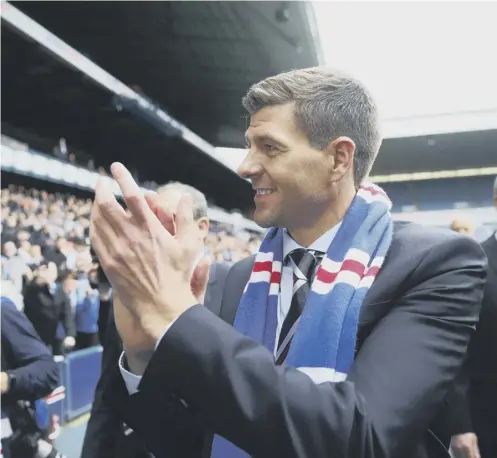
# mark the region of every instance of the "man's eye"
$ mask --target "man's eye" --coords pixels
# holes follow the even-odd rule
[[[278,149],[273,145],[269,144],[265,144],[264,147],[264,151],[270,153],[274,152],[273,153],[278,151]]]

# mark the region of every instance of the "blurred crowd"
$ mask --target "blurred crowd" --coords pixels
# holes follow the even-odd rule
[[[19,309],[23,309],[43,341],[58,356],[70,351],[96,345],[102,341],[111,293],[110,288],[102,278],[102,274],[89,246],[89,235],[91,199],[83,200],[71,195],[53,194],[40,190],[12,186],[2,191],[1,198],[2,226],[2,294],[12,298]],[[228,227],[212,224],[206,243],[206,252],[214,260],[231,264],[257,251],[261,239],[246,232],[233,235]]]

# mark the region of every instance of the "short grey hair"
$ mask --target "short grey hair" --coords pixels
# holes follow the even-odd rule
[[[208,216],[208,206],[206,196],[202,192],[195,188],[189,185],[178,182],[170,182],[166,184],[157,188],[156,192],[160,194],[166,191],[173,190],[178,191],[182,193],[190,195],[192,197],[193,211],[193,215],[195,220]]]
[[[323,150],[335,138],[346,135],[355,142],[356,148],[353,171],[355,183],[357,187],[369,174],[382,142],[382,138],[378,108],[371,94],[361,82],[343,73],[324,67],[315,67],[306,69],[294,70],[271,77],[253,85],[243,99],[242,104],[250,115],[267,106],[278,105],[295,102],[295,120],[297,125],[307,136],[312,147]]]

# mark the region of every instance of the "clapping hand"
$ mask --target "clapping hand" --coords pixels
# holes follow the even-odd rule
[[[161,209],[153,195],[144,196],[128,170],[122,164],[115,163],[110,170],[120,188],[128,210],[124,210],[103,179],[98,182],[92,211],[91,242],[103,269],[113,288],[116,325],[122,339],[127,354],[141,354],[152,351],[164,330],[168,326],[190,307],[201,302],[207,282],[209,266],[208,261],[204,260],[194,266],[202,247],[202,241],[197,237],[190,198],[186,195],[181,199],[175,217]]]

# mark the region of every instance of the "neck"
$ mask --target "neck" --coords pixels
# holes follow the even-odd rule
[[[341,222],[351,204],[355,194],[354,188],[341,192],[335,200],[325,202],[315,213],[314,217],[307,218],[305,225],[292,227],[287,229],[294,240],[303,247],[307,248],[324,234]]]

